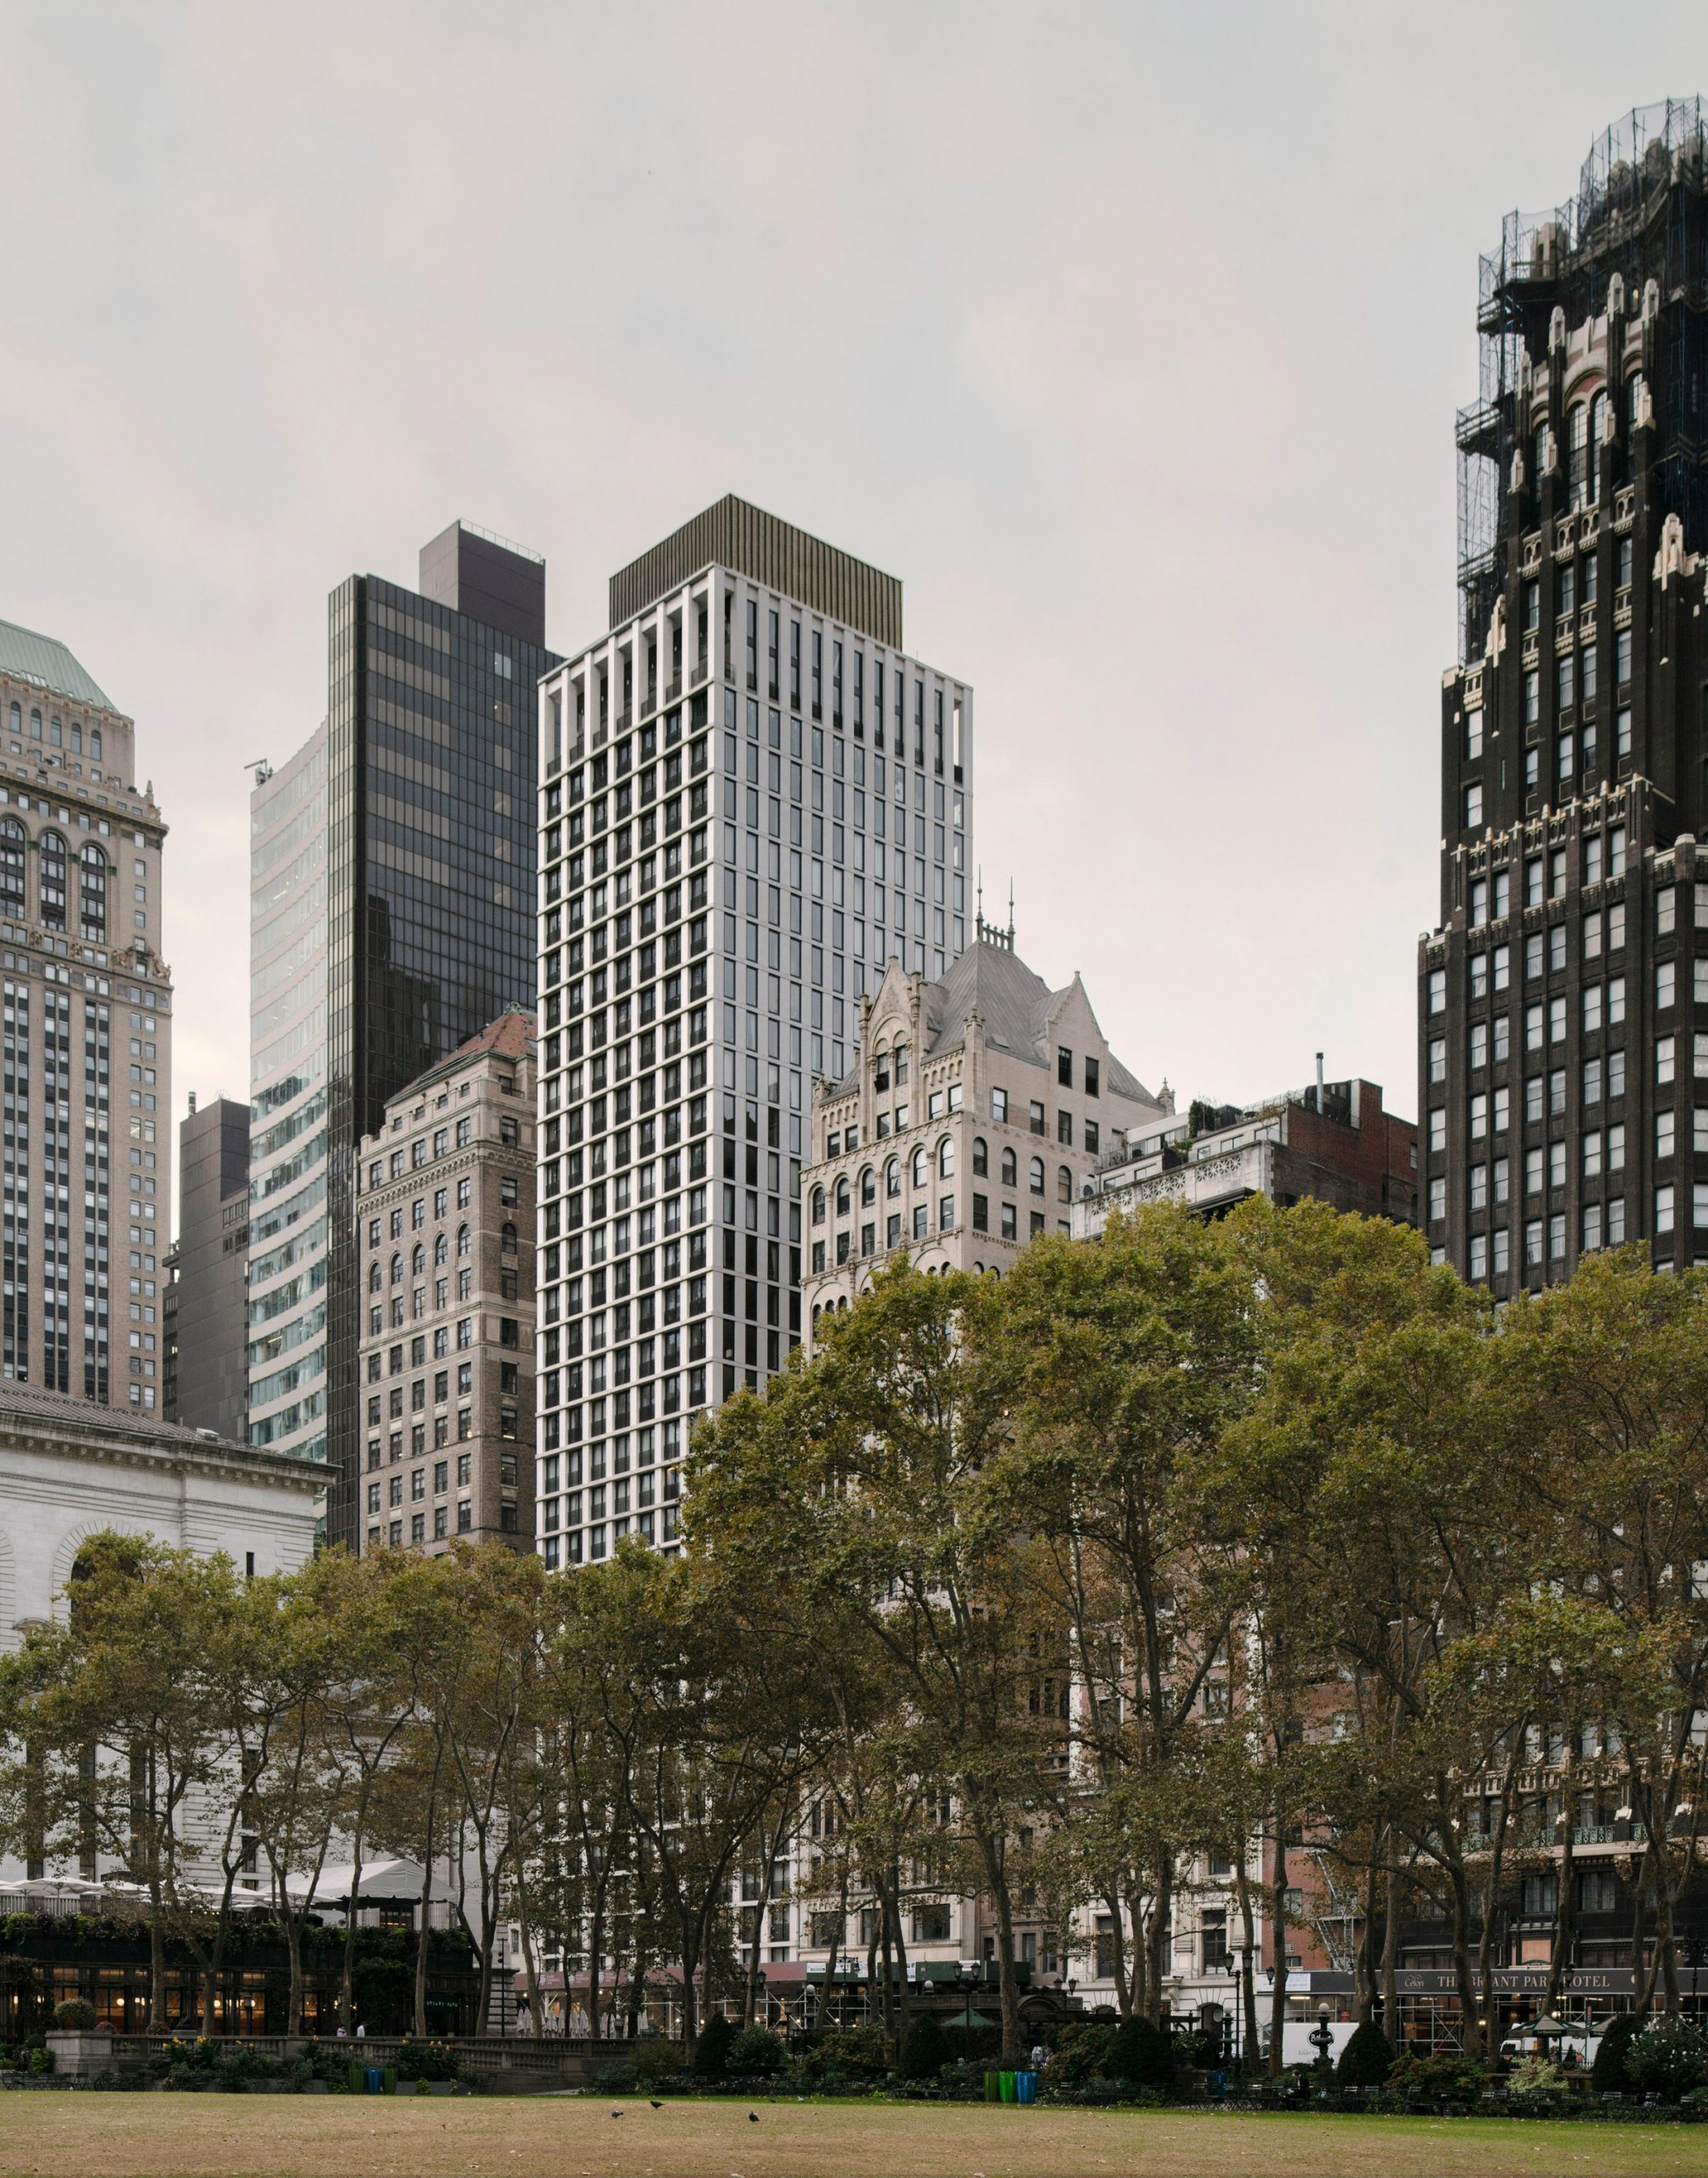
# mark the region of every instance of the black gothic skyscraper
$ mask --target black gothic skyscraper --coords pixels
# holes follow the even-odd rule
[[[1700,99],[1637,111],[1597,140],[1571,201],[1545,215],[1512,215],[1481,271],[1482,397],[1459,416],[1461,663],[1443,680],[1441,927],[1420,944],[1420,1018],[1424,1215],[1435,1254],[1501,1295],[1569,1275],[1582,1253],[1624,1240],[1651,1241],[1658,1266],[1708,1257],[1708,668],[1702,621],[1708,528],[1708,174]]]

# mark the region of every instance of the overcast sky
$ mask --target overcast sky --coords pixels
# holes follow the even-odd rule
[[[247,1094],[247,760],[288,755],[323,714],[326,593],[352,570],[414,584],[418,547],[456,516],[527,543],[548,558],[548,640],[566,652],[601,631],[608,573],[732,489],[903,578],[908,648],[976,688],[976,855],[990,905],[1015,881],[1020,951],[1052,984],[1080,971],[1111,1043],[1147,1083],[1237,1102],[1308,1079],[1321,1046],[1331,1078],[1362,1071],[1415,1111],[1415,941],[1437,915],[1438,676],[1455,654],[1454,408],[1476,395],[1476,266],[1507,210],[1566,198],[1594,134],[1633,105],[1708,88],[1708,16],[1696,5],[1414,7],[716,4],[33,4],[0,0],[4,332],[0,345],[0,616],[62,638],[137,727],[139,760],[168,816],[165,947],[177,980],[176,1095]]]

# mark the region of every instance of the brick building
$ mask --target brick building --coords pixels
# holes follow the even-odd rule
[[[534,1017],[512,1009],[389,1102],[382,1129],[360,1143],[358,1199],[363,1328],[360,1357],[362,1433],[363,1548],[385,1543],[441,1550],[454,1536],[532,1547],[534,1414]]]
[[[1417,1222],[1417,1127],[1386,1109],[1381,1086],[1357,1079],[1315,1084],[1242,1108],[1194,1102],[1185,1115],[1130,1135],[1085,1183],[1073,1219],[1077,1237],[1096,1237],[1113,1212],[1159,1200],[1176,1201],[1210,1217],[1221,1216],[1248,1196],[1261,1194],[1284,1206],[1308,1198],[1345,1212],[1414,1224]]]

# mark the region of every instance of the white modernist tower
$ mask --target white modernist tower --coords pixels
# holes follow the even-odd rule
[[[936,978],[964,948],[972,807],[971,690],[902,652],[900,582],[731,497],[678,531],[611,580],[610,631],[541,681],[538,1536],[549,1565],[599,1560],[630,1531],[667,1548],[675,1537],[681,1459],[693,1415],[776,1371],[800,1337],[800,1172],[814,1080],[845,1073],[858,1035],[859,1004],[891,960]]]

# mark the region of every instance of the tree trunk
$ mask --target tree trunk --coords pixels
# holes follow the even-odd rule
[[[352,1838],[353,1859],[350,1891],[346,1905],[346,1923],[342,1949],[338,2021],[347,2036],[353,2032],[355,2022],[353,2016],[354,1963],[363,1868],[363,1834],[362,1822],[358,1820]]]
[[[1551,1947],[1549,1974],[1542,2009],[1550,2016],[1558,2016],[1574,1923],[1572,1890],[1574,1879],[1573,1839],[1574,1829],[1569,1799],[1563,1793],[1563,1805],[1566,1817],[1563,1828],[1563,1854],[1558,1873],[1555,1915]]]
[[[1451,1902],[1451,1938],[1456,1983],[1460,2004],[1464,2055],[1476,2061],[1483,2055],[1483,2034],[1478,2022],[1475,1979],[1472,1969],[1469,1935],[1470,1906],[1468,1884],[1463,1864],[1456,1856],[1445,1868]]]
[[[1255,2073],[1259,2044],[1255,1975],[1256,1947],[1253,1907],[1247,1862],[1247,1841],[1242,1839],[1236,1866],[1237,1899],[1241,1916],[1243,1971],[1241,1977],[1243,2068],[1248,2073]]]
[[[979,1847],[996,1919],[999,1998],[1002,2023],[1001,2062],[1004,2067],[1019,2069],[1024,2055],[1014,1969],[1011,1901],[1002,1862],[1001,1847],[997,1839],[980,1826]]]
[[[1123,1903],[1118,1887],[1113,1887],[1102,1894],[1104,1903],[1108,1907],[1111,1926],[1112,1960],[1116,1992],[1118,2010],[1123,2019],[1131,2015],[1132,1994],[1127,1964]]]
[[[1381,1981],[1384,2032],[1396,2051],[1401,2044],[1401,2029],[1398,2004],[1398,1954],[1400,1883],[1397,1859],[1397,1840],[1390,1831],[1387,1844],[1389,1857],[1385,1880],[1386,1895],[1383,1927]]]
[[[830,2010],[840,1952],[845,1936],[847,1907],[848,1876],[845,1867],[840,1879],[839,1891],[839,1906],[827,1958],[822,2000],[814,2016],[813,2024],[816,2029],[822,2027]]]
[[[413,2033],[423,2039],[426,2033],[426,1998],[430,1939],[430,1898],[433,1860],[436,1843],[438,1765],[436,1762],[427,1816],[422,1889],[419,1903],[419,1920],[413,1988]]]
[[[1270,2032],[1267,2070],[1271,2078],[1278,2077],[1284,2068],[1284,2023],[1286,2013],[1287,1855],[1284,1822],[1278,1814],[1274,1822],[1270,1890],[1272,1978]]]

